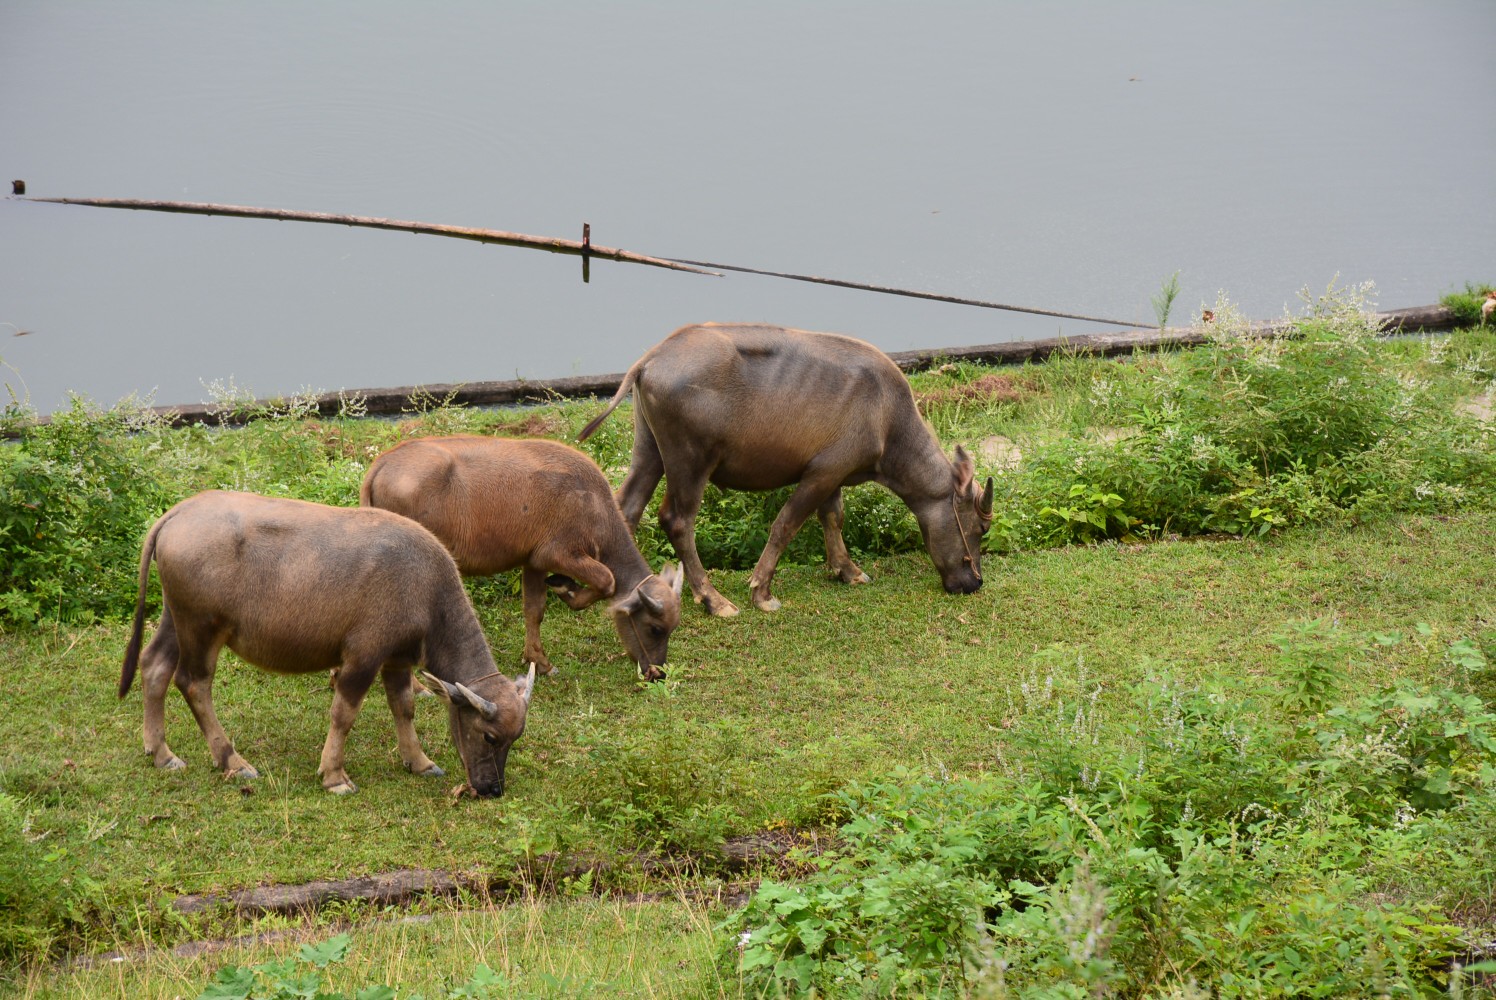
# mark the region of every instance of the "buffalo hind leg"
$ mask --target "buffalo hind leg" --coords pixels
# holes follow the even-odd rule
[[[839,489],[839,484],[820,484],[811,479],[804,479],[796,488],[777,516],[771,527],[768,542],[750,577],[749,582],[754,605],[762,611],[777,611],[782,604],[771,595],[770,588],[777,564],[785,549],[811,513],[828,501],[830,494]]]
[[[177,632],[179,655],[174,681],[188,703],[208,744],[209,752],[216,765],[228,778],[258,779],[259,773],[234,748],[216,715],[212,700],[212,685],[216,670],[216,663],[222,644],[222,638],[190,630]]]
[[[694,480],[672,475],[667,478],[666,492],[660,507],[660,522],[676,551],[696,602],[701,604],[712,616],[729,617],[739,614],[739,609],[716,590],[710,582],[696,548],[694,523],[705,490],[705,474]]]
[[[386,666],[381,674],[387,700],[394,719],[400,756],[406,768],[414,774],[435,777],[443,776],[446,772],[425,754],[414,727],[414,687],[410,668]]]
[[[871,578],[851,559],[843,538],[842,527],[844,521],[842,492],[839,487],[817,510],[823,529],[828,565],[841,581],[850,584],[863,584],[871,582]]]
[[[330,727],[322,752],[318,772],[327,791],[340,795],[355,792],[356,786],[347,775],[344,764],[346,739],[379,666],[345,661],[336,684],[330,712]]]
[[[174,622],[168,609],[163,609],[159,626],[143,653],[140,662],[143,699],[143,741],[145,752],[151,756],[156,767],[171,770],[185,768],[185,762],[171,751],[165,740],[164,724],[165,700],[178,666],[179,652]]]

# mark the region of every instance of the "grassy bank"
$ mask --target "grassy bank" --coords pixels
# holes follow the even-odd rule
[[[833,994],[1084,996],[1272,995],[1311,988],[1353,996],[1354,976],[1377,978],[1391,995],[1481,988],[1461,973],[1495,929],[1496,674],[1496,459],[1487,418],[1496,339],[1475,329],[1435,340],[1369,341],[1333,302],[1310,316],[1300,345],[1223,339],[1208,349],[1114,363],[1075,358],[1000,372],[959,365],[915,378],[923,408],[946,442],[967,442],[1000,491],[982,591],[963,599],[944,595],[902,507],[875,487],[848,499],[848,540],[875,583],[851,589],[825,578],[812,531],[776,578],[783,611],[716,621],[689,607],[673,640],[669,682],[639,685],[601,612],[550,611],[545,630],[560,676],[542,680],[501,801],[468,801],[399,767],[391,720],[378,698],[366,704],[348,743],[357,796],[328,797],[314,777],[330,699],[324,677],[276,678],[224,657],[216,687],[220,718],[261,781],[223,782],[180,698],[168,700],[168,738],[190,767],[157,773],[140,752],[140,695],[114,699],[140,533],[178,497],[217,485],[350,504],[368,458],[404,437],[455,430],[571,436],[597,408],[587,403],[475,414],[434,404],[402,421],[302,420],[294,403],[245,428],[156,428],[130,412],[78,408],[0,454],[7,583],[0,665],[14,682],[1,764],[0,925],[12,960],[297,927],[318,941],[352,920],[351,951],[325,975],[348,994],[379,981],[444,997],[485,961],[509,996]],[[343,905],[306,920],[175,911],[176,896],[418,868],[463,872],[527,903],[463,914],[431,902],[429,923],[375,925],[373,908]],[[296,953],[297,940],[199,958],[136,960],[88,972],[14,971],[11,982],[32,995],[194,995],[218,965]],[[775,501],[714,494],[701,529],[723,593],[741,596]],[[724,839],[813,829],[832,850],[742,876],[722,859]],[[518,662],[524,622],[510,579],[473,583],[474,600],[500,663]],[[630,423],[617,414],[587,446],[616,481],[627,462]],[[439,705],[423,700],[416,721],[429,753],[456,774]],[[669,544],[651,528],[640,542],[656,565]],[[715,901],[739,882],[747,909]],[[665,898],[632,906],[618,894],[664,892]]]

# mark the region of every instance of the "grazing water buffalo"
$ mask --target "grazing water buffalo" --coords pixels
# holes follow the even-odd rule
[[[120,698],[127,694],[140,661],[144,694],[144,747],[159,768],[185,767],[164,741],[164,706],[168,683],[174,679],[195,716],[217,766],[231,776],[254,778],[259,774],[236,752],[216,717],[210,692],[220,649],[225,645],[250,663],[279,673],[305,673],[340,665],[319,771],[325,788],[338,794],[356,790],[344,767],[344,743],[365,695],[378,674],[395,719],[400,757],[413,773],[440,777],[442,770],[423,752],[413,726],[412,665],[425,663],[425,679],[448,701],[451,738],[463,761],[469,786],[482,796],[502,795],[507,754],[524,729],[535,673],[512,680],[499,672],[451,557],[436,538],[418,524],[384,511],[339,508],[243,493],[209,491],[180,502],[161,516],[147,534],[141,555],[136,613],[119,684]],[[159,627],[141,657],[146,588],[153,559],[161,580],[164,604]]]
[[[865,342],[843,336],[766,326],[705,324],[681,328],[645,354],[629,371],[607,408],[580,433],[588,437],[633,389],[635,434],[631,469],[617,497],[626,522],[634,530],[662,475],[667,481],[659,518],[678,553],[696,600],[714,615],[731,616],[738,610],[711,586],[695,548],[694,523],[707,481],[732,489],[767,490],[799,483],[772,525],[768,542],[749,579],[754,605],[770,612],[781,605],[769,592],[776,565],[786,546],[812,511],[823,523],[828,562],[843,582],[864,583],[870,580],[850,558],[842,536],[842,486],[875,481],[897,494],[915,514],[930,554],[948,593],[972,593],[981,586],[980,547],[992,518],[992,480],[979,492],[971,458],[958,446],[952,463],[918,412],[907,379],[888,356]]]
[[[554,669],[541,647],[539,632],[548,587],[577,611],[603,598],[615,598],[608,609],[623,646],[646,678],[663,678],[669,637],[679,622],[682,576],[674,566],[653,575],[624,522],[607,481],[592,459],[573,448],[551,440],[457,436],[409,440],[380,455],[367,471],[360,493],[361,504],[393,511],[420,522],[447,545],[463,574],[484,576],[521,566],[526,630],[524,661],[536,663],[543,674]]]

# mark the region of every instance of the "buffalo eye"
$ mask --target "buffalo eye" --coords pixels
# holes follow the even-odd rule
[[[484,733],[483,736],[484,741],[490,745],[497,745],[498,741],[496,737],[488,733]]]
[[[648,629],[653,637],[658,638],[662,637],[666,634],[666,630],[662,627],[658,625],[653,625]]]

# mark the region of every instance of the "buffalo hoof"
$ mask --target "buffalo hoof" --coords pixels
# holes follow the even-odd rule
[[[706,598],[698,598],[698,602],[702,604],[711,616],[724,618],[737,616],[740,612],[736,605],[719,595],[713,595]]]
[[[780,610],[782,605],[779,599],[771,596],[763,599],[754,598],[754,604],[760,611],[773,612]]]
[[[423,770],[417,771],[411,770],[419,776],[428,777],[440,777],[444,776],[446,772],[438,764],[432,763]]]
[[[183,760],[173,754],[165,761],[157,764],[158,768],[170,771],[184,770],[187,766]]]
[[[850,584],[857,585],[860,584],[871,584],[872,578],[865,572],[859,572],[856,577],[844,581]]]
[[[336,795],[347,795],[356,792],[356,785],[350,780],[346,780],[337,784],[329,786],[325,786],[327,792]]]
[[[234,769],[227,772],[226,777],[231,780],[252,780],[260,778],[259,772],[253,767],[247,764]]]

